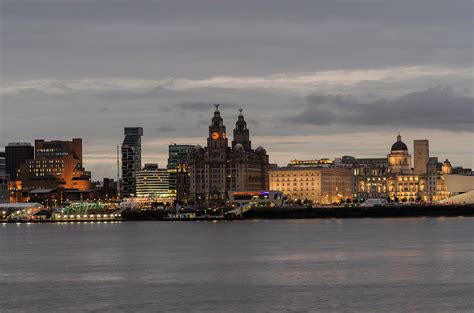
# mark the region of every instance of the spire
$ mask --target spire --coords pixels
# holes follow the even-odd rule
[[[220,113],[219,108],[220,104],[216,104],[214,105],[216,109],[215,109],[213,118],[212,119],[212,126],[217,127],[223,126],[223,121],[220,115]]]
[[[247,152],[251,149],[251,143],[249,139],[249,130],[248,130],[246,122],[243,115],[243,110],[242,108],[238,110],[239,112],[238,118],[234,131],[234,139],[232,145],[233,146],[234,146],[238,143],[242,144]]]
[[[401,137],[400,133],[398,133],[397,138],[397,142],[401,142]]]

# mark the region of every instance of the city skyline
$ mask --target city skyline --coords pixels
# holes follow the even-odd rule
[[[252,137],[264,145],[270,156],[270,162],[284,165],[292,159],[334,157],[350,154],[360,157],[383,156],[394,135],[400,132],[408,143],[416,139],[429,139],[432,153],[451,160],[453,164],[474,168],[472,139],[473,75],[471,35],[473,26],[470,1],[443,2],[409,1],[368,1],[355,4],[341,2],[301,1],[294,5],[288,1],[231,2],[224,5],[214,1],[136,1],[133,5],[124,1],[45,1],[40,4],[24,0],[2,1],[2,66],[0,118],[0,146],[19,141],[33,142],[36,137],[51,139],[84,138],[84,165],[93,172],[94,178],[115,177],[116,145],[122,142],[122,127],[143,127],[143,163],[166,164],[168,143],[204,144],[208,115],[215,103],[222,104],[224,121],[231,122],[242,106],[252,127]]]
[[[439,134],[432,139],[433,132],[417,132],[416,135],[401,131],[397,132],[378,132],[371,141],[367,142],[364,133],[353,133],[347,138],[336,138],[331,135],[285,136],[289,140],[293,139],[295,141],[285,143],[294,145],[312,143],[317,146],[322,146],[321,150],[309,148],[295,151],[281,152],[274,153],[272,148],[283,143],[279,139],[272,136],[262,136],[252,135],[255,141],[269,148],[270,162],[285,167],[291,160],[333,159],[348,155],[360,158],[385,157],[387,153],[387,147],[393,140],[397,133],[401,133],[408,144],[408,148],[413,154],[413,142],[422,138],[430,141],[430,150],[432,154],[440,157],[440,162],[448,158],[454,166],[471,167],[474,161],[470,157],[471,150],[467,150],[467,164],[460,163],[459,159],[451,157],[453,153],[449,151],[449,147],[456,147],[459,143],[448,138],[439,138]],[[169,144],[185,144],[206,146],[205,132],[202,136],[183,138],[146,138],[147,130],[144,128],[142,142],[142,164],[151,163],[157,164],[162,168],[167,168]],[[83,164],[91,172],[93,180],[100,180],[107,177],[116,179],[117,154],[116,150],[117,144],[121,145],[122,136],[117,143],[109,143],[114,152],[97,155],[88,153],[88,143],[84,141],[84,157]],[[48,138],[39,136],[48,140],[64,140],[63,136]],[[235,113],[234,120],[237,116],[239,111],[234,109]],[[337,145],[343,146],[347,149],[333,147]],[[155,153],[149,153],[156,149],[161,152]],[[312,142],[301,142],[304,140],[315,140]],[[233,121],[229,118],[228,122],[230,125]],[[209,113],[213,112],[210,105]],[[207,127],[203,125],[204,133]],[[252,125],[252,133],[255,125]],[[123,127],[119,130],[123,133]],[[27,140],[17,140],[22,142]],[[31,141],[34,143],[36,138]],[[311,154],[312,150],[316,153]]]

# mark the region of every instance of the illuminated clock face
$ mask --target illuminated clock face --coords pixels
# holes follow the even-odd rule
[[[217,140],[219,137],[219,133],[218,132],[214,132],[211,134],[211,138],[214,140]]]

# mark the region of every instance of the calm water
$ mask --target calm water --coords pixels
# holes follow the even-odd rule
[[[114,224],[84,224],[0,225],[0,312],[115,312],[202,311],[217,312],[334,311],[357,312],[381,311],[392,312],[465,312],[474,310],[474,218],[429,218],[425,219],[371,219],[208,222],[129,222]]]

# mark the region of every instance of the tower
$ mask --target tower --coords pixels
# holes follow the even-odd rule
[[[249,138],[249,129],[247,128],[247,124],[242,113],[243,109],[239,109],[240,114],[239,114],[235,129],[233,131],[233,136],[232,147],[236,147],[236,144],[241,144],[247,152],[251,150],[251,142]]]
[[[417,175],[422,175],[427,174],[428,171],[427,167],[429,162],[429,141],[427,140],[414,140],[414,174]]]
[[[124,133],[125,135],[122,146],[122,178],[123,196],[130,196],[136,194],[136,172],[141,170],[141,138],[143,134],[143,129],[140,127],[124,127]]]
[[[408,151],[406,144],[401,140],[401,136],[402,135],[398,134],[396,142],[392,145],[390,154],[387,156],[388,160],[389,172],[392,174],[411,174],[411,156]]]
[[[209,176],[207,188],[209,199],[221,199],[225,198],[226,186],[226,167],[227,157],[228,139],[226,133],[226,128],[220,115],[219,106],[217,103],[213,118],[209,127],[209,136],[207,139],[207,158],[206,162],[207,172]]]
[[[219,107],[220,105],[216,103],[215,108],[214,115],[211,121],[211,125],[209,127],[209,135],[207,139],[207,146],[210,150],[219,151],[225,151],[228,146],[228,141],[226,133],[226,127],[224,126],[222,117],[220,115]]]

